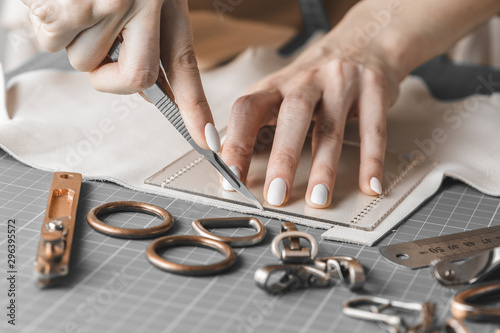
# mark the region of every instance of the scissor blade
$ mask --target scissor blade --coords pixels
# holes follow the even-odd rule
[[[205,157],[233,187],[237,191],[244,196],[250,201],[258,208],[261,210],[265,210],[257,199],[252,193],[244,184],[232,171],[218,155],[211,151],[206,151],[207,153],[203,154]]]

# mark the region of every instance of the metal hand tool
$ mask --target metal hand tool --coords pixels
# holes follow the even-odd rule
[[[59,278],[68,274],[72,243],[75,226],[76,215],[82,179],[82,175],[77,173],[55,172],[53,176],[40,238],[34,269],[38,282],[38,287],[45,287],[54,284]]]
[[[266,228],[258,219],[251,217],[231,217],[227,218],[213,218],[199,219],[192,222],[192,227],[199,235],[226,243],[233,247],[241,247],[254,245],[260,243],[264,238],[266,234]],[[256,233],[250,236],[236,237],[225,237],[214,234],[206,230],[206,228],[236,228],[239,227],[251,227],[255,229]]]
[[[346,302],[343,306],[343,313],[348,316],[361,319],[377,322],[383,324],[389,333],[429,333],[433,331],[433,324],[435,312],[435,304],[431,303],[409,303],[397,301],[393,301],[382,298],[374,297],[363,297],[361,298],[353,299]],[[419,320],[417,324],[413,326],[409,326],[402,317],[394,314],[386,314],[381,312],[389,309],[398,310],[402,313],[415,312],[419,313]]]
[[[439,283],[447,287],[459,287],[475,283],[488,277],[491,273],[498,272],[499,274],[500,262],[500,247],[483,252],[478,255],[472,257],[463,262],[456,263],[446,260],[439,260],[433,263],[433,274]]]
[[[162,208],[151,204],[132,201],[119,201],[106,203],[93,208],[87,215],[87,220],[90,226],[99,232],[112,237],[131,239],[141,239],[157,237],[167,232],[173,226],[173,219],[169,212]],[[131,228],[124,228],[114,227],[104,223],[97,216],[107,214],[115,212],[138,212],[156,216],[164,221],[160,224],[152,227],[135,229]]]
[[[453,234],[386,246],[379,247],[379,250],[382,255],[391,262],[411,268],[417,268],[429,266],[433,262],[438,259],[450,261],[454,261],[469,258],[474,255],[484,251],[492,249],[496,247],[500,247],[500,225],[491,227]]]
[[[185,125],[178,107],[174,101],[175,100],[168,83],[160,67],[160,74],[155,84],[142,92],[152,104],[154,104],[158,109],[168,120],[192,147],[200,154],[206,158],[233,187],[237,191],[244,196],[258,208],[263,210],[262,205],[251,192],[233,172],[229,168],[217,154],[210,150],[206,150],[200,147],[192,138]],[[114,62],[118,61],[120,49],[122,43],[119,37],[117,38],[108,54],[110,59]]]

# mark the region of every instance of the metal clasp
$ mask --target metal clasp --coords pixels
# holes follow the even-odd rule
[[[273,239],[271,247],[273,254],[280,260],[288,264],[303,264],[313,261],[317,254],[318,248],[316,240],[310,235],[304,232],[299,232],[294,223],[288,222],[283,222],[281,229],[281,233],[279,234]],[[311,249],[300,246],[300,237],[308,240],[311,245]],[[279,251],[279,243],[283,242],[283,249]]]
[[[357,259],[351,257],[341,256],[336,256],[334,257],[326,257],[318,258],[314,261],[315,267],[327,273],[332,278],[339,279],[343,285],[352,290],[362,289],[366,279],[363,267]]]
[[[254,278],[258,286],[265,290],[271,294],[278,294],[312,286],[319,287],[326,287],[330,285],[332,280],[330,278],[329,274],[312,266],[302,265],[272,265],[257,269],[255,273]]]
[[[382,298],[374,297],[364,297],[350,300],[345,303],[343,307],[343,313],[348,316],[360,319],[378,322],[384,324],[389,333],[418,333],[431,332],[433,324],[435,311],[435,304],[431,303],[410,303],[397,301],[393,301]],[[390,315],[381,312],[388,309],[392,309],[403,313],[413,312],[417,312],[419,316],[418,324],[409,327],[401,316],[392,314]]]

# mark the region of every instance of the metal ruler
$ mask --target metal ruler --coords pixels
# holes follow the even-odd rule
[[[494,226],[470,231],[409,242],[380,247],[379,250],[382,255],[391,262],[411,268],[418,268],[428,266],[435,260],[445,258],[450,261],[461,260],[472,256],[477,253],[497,247],[500,247],[500,226]]]

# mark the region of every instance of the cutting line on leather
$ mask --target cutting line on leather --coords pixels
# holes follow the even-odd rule
[[[427,160],[419,156],[417,156],[385,189],[381,195],[375,198],[353,218],[349,223],[350,226],[354,228],[358,228],[358,223],[370,213],[381,201],[389,193],[404,179],[412,172],[416,170],[419,165],[420,165]],[[371,226],[370,230],[372,230],[380,224],[387,216],[393,212],[396,207],[410,194],[435,167],[438,163],[436,160],[426,171],[392,206]],[[200,156],[178,171],[166,179],[162,181],[161,186],[162,188],[166,188],[171,183],[203,161],[203,157]],[[292,216],[295,214],[289,214]]]
[[[176,173],[171,176],[162,182],[161,187],[165,188],[169,183],[173,181],[177,178],[185,173],[198,164],[204,159],[203,156],[200,156],[192,162],[187,165]]]
[[[418,157],[414,160],[400,173],[396,179],[389,184],[380,196],[377,197],[354,217],[350,222],[350,226],[353,227],[358,223],[372,211],[388,193],[413,171],[415,170],[418,165],[425,161],[425,158]],[[399,206],[402,201],[416,188],[429,173],[430,171],[434,169],[438,162],[434,162],[422,176],[391,206],[372,226],[372,229],[378,226],[395,208]]]
[[[196,159],[189,163],[184,167],[166,179],[162,181],[161,186],[162,188],[166,188],[169,184],[178,178],[182,175],[186,173],[191,169],[200,163],[204,159],[202,155],[199,155]],[[224,136],[226,132],[226,128],[219,130],[219,134]],[[181,159],[189,154],[193,151],[191,150],[181,157],[179,158]],[[172,164],[175,163],[174,161]]]

